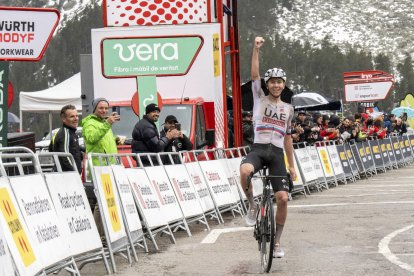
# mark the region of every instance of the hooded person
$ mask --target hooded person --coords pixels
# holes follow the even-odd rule
[[[172,140],[179,137],[179,131],[175,129],[167,132],[165,136],[161,137],[155,124],[158,121],[161,110],[156,103],[151,103],[146,106],[145,113],[141,120],[137,122],[133,129],[132,134],[132,143],[131,145],[133,153],[154,153],[163,152]],[[144,166],[152,165],[147,157],[143,156],[141,160]],[[156,158],[152,158],[153,163],[156,162]]]

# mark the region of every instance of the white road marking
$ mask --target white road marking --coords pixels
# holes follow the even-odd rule
[[[330,198],[339,197],[341,198],[356,197],[372,196],[379,195],[390,195],[401,194],[405,194],[408,192],[406,191],[401,190],[397,191],[389,191],[382,193],[369,193],[363,194],[345,195],[312,195],[312,197],[326,198]]]
[[[253,227],[236,227],[234,228],[215,229],[214,229],[200,242],[202,243],[206,243],[208,244],[215,243],[219,236],[223,233],[237,232],[244,231],[252,231],[253,229]]]
[[[402,268],[411,272],[414,272],[414,267],[399,260],[399,258],[394,254],[390,251],[389,246],[388,246],[392,239],[399,234],[404,232],[414,227],[414,225],[410,225],[408,226],[403,228],[395,231],[391,233],[382,239],[378,245],[379,250],[377,251],[380,253],[391,262],[397,265]]]
[[[304,208],[321,207],[338,206],[357,205],[375,205],[382,204],[380,205],[391,204],[414,204],[414,201],[394,201],[390,202],[369,202],[351,203],[353,202],[347,203],[335,203],[319,204],[299,205],[288,205],[288,208]]]

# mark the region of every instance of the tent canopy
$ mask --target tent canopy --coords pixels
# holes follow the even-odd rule
[[[81,93],[81,80],[80,73],[78,73],[73,76],[57,85],[54,86],[47,89],[35,92],[20,92],[19,96],[20,102],[20,111],[43,112],[60,112],[61,108],[65,105],[70,104],[74,105],[78,110],[82,110]]]

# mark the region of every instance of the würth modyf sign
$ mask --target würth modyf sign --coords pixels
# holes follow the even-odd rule
[[[0,60],[9,61],[37,61],[41,59],[46,49],[59,21],[59,12],[54,9],[19,8],[14,7],[0,7]]]

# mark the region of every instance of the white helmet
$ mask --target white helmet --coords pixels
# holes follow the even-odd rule
[[[266,84],[270,78],[280,78],[284,80],[286,83],[287,77],[286,79],[286,74],[283,69],[277,68],[273,68],[266,71],[264,78]]]

